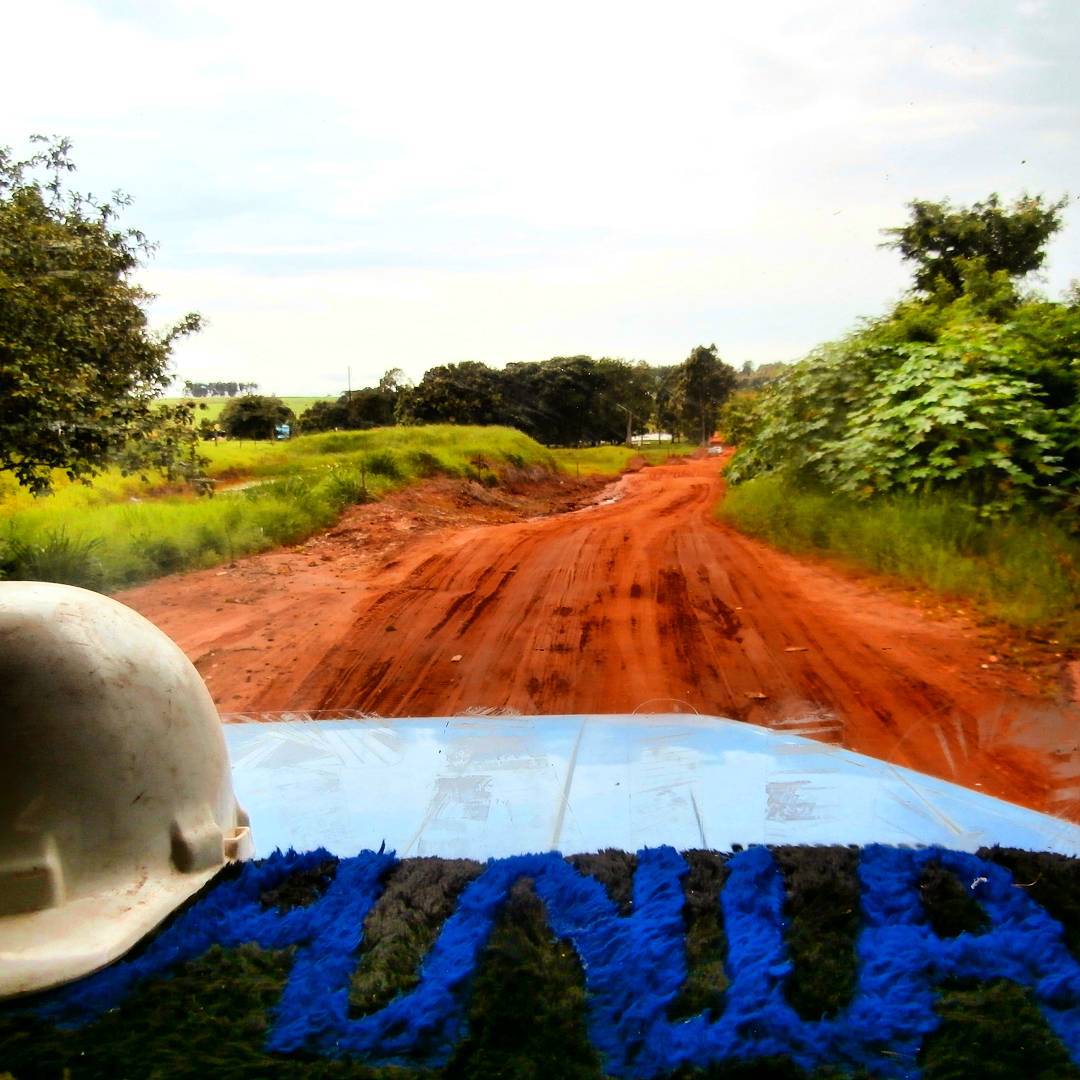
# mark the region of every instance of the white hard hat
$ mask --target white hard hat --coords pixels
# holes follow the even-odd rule
[[[0,998],[46,988],[94,971],[122,954],[211,878],[226,862],[252,856],[249,820],[234,798],[226,749],[215,706],[196,669],[168,637],[136,612],[102,595],[69,586],[36,582],[0,582]]]

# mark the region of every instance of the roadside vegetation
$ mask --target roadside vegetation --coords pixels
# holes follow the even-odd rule
[[[661,464],[673,457],[683,457],[693,452],[697,447],[693,444],[683,443],[673,444],[669,443],[661,446],[629,447],[618,445],[578,448],[558,448],[551,451],[554,458],[566,473],[577,476],[614,475],[638,463],[649,465]]]
[[[885,317],[867,322],[849,337],[819,348],[761,391],[735,395],[721,410],[720,431],[740,447],[727,468],[732,490],[718,512],[733,524],[791,550],[818,550],[981,602],[994,614],[1024,627],[1046,626],[1080,641],[1080,533],[1080,293],[1076,286],[1059,302],[1022,289],[1021,277],[1042,265],[1044,241],[1059,228],[1062,205],[1027,197],[1006,208],[994,197],[967,210],[933,203],[913,203],[910,224],[890,231],[892,245],[916,265],[915,288]]]
[[[1024,280],[1043,265],[1046,241],[1060,229],[1065,202],[1025,196],[1009,206],[995,196],[967,208],[917,200],[905,225],[888,231],[888,244],[914,265],[913,288],[890,312],[793,365],[730,367],[712,346],[697,345],[682,363],[668,366],[578,355],[493,368],[474,362],[432,366],[415,385],[393,368],[375,384],[326,400],[267,398],[252,381],[187,382],[185,400],[164,399],[172,346],[202,325],[194,312],[160,334],[150,331],[146,311],[151,298],[133,279],[153,247],[139,231],[117,224],[129,201],[120,194],[104,202],[69,189],[70,143],[37,138],[25,158],[0,148],[0,542],[0,577],[52,578],[108,589],[300,540],[331,523],[346,506],[439,472],[496,485],[499,469],[538,466],[578,475],[618,472],[634,459],[664,460],[672,447],[623,447],[629,436],[659,430],[703,445],[716,428],[738,449],[727,470],[732,492],[719,512],[736,525],[792,549],[826,552],[977,600],[1019,625],[1074,628],[1080,595],[1080,284],[1056,302],[1029,290]],[[300,439],[274,441],[286,428]]]
[[[990,615],[1022,628],[1040,628],[1063,641],[1080,642],[1080,538],[1051,516],[1030,512],[999,519],[980,518],[951,495],[892,495],[864,503],[826,492],[801,490],[777,476],[766,476],[732,488],[718,510],[724,520],[789,552],[828,554],[877,572],[916,582],[941,593],[975,601]]]
[[[504,468],[558,470],[559,458],[522,433],[504,428],[435,425],[308,436],[285,442],[207,444],[208,473],[223,490],[213,498],[200,497],[187,488],[171,490],[110,469],[90,487],[55,477],[53,495],[36,499],[8,477],[0,477],[0,577],[57,580],[107,592],[170,572],[211,566],[243,555],[297,542],[330,525],[347,506],[371,500],[418,479],[447,474],[493,487]]]

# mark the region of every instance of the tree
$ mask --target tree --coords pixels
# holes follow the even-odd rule
[[[783,362],[764,363],[754,367],[751,361],[746,361],[737,375],[737,389],[741,391],[757,390],[774,381],[782,375],[788,365]]]
[[[678,438],[683,432],[682,419],[676,406],[676,386],[681,368],[681,365],[668,365],[653,369],[654,378],[653,421],[658,431],[671,433],[674,438]]]
[[[1021,196],[1009,207],[1002,205],[998,194],[992,194],[986,201],[974,203],[971,207],[954,207],[947,199],[939,202],[916,200],[909,203],[911,218],[907,225],[883,230],[891,238],[882,245],[900,251],[903,258],[916,264],[915,287],[927,293],[935,292],[942,282],[957,295],[964,290],[965,262],[980,260],[989,275],[1003,270],[1011,277],[1020,277],[1041,267],[1045,259],[1044,245],[1062,226],[1062,212],[1067,204],[1067,198],[1045,204],[1042,196]]]
[[[696,347],[680,367],[674,389],[674,402],[686,428],[700,439],[701,445],[705,445],[715,429],[718,410],[731,394],[736,384],[737,374],[733,368],[718,358],[716,345]]]
[[[388,395],[396,399],[397,395],[412,385],[411,381],[400,368],[395,367],[387,370],[380,379],[376,388],[381,394]]]
[[[222,381],[206,382],[193,382],[186,379],[183,384],[185,395],[197,398],[208,397],[234,397],[238,394],[253,394],[259,389],[258,384],[253,382]]]
[[[74,169],[68,140],[32,138],[41,148],[22,161],[0,147],[0,470],[12,471],[18,482],[39,494],[50,490],[52,469],[63,469],[71,479],[86,480],[117,459],[127,471],[150,465],[170,471],[188,459],[194,440],[190,405],[166,407],[154,400],[172,381],[166,370],[174,341],[199,328],[199,317],[192,314],[158,336],[149,331],[145,306],[152,297],[129,280],[152,247],[138,230],[117,228],[114,220],[130,201],[119,192],[104,202],[66,189],[63,177]]]
[[[294,412],[277,397],[256,395],[247,395],[230,400],[223,409],[218,420],[219,425],[226,435],[236,438],[259,439],[273,439],[276,428],[279,424],[292,424],[295,420]]]
[[[378,426],[394,425],[397,402],[407,385],[407,381],[401,369],[393,368],[384,374],[376,387],[368,387],[343,393],[333,402],[320,401],[315,403],[300,416],[299,425],[304,432],[314,432],[338,429],[366,429]]]
[[[632,364],[624,360],[581,356],[555,357],[547,361],[510,363],[501,373],[501,407],[496,422],[506,423],[549,445],[579,445],[585,443],[618,442],[624,440],[628,425],[628,412],[633,416],[632,431],[643,431],[653,410],[655,372],[644,363]]]
[[[428,423],[487,424],[498,423],[501,418],[500,374],[480,362],[468,361],[462,363],[436,366],[426,371],[419,385],[403,391],[398,398],[397,418],[406,423]]]

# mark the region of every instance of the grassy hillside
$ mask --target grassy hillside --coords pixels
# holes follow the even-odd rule
[[[0,572],[6,576],[65,581],[108,591],[177,570],[210,566],[244,554],[296,542],[331,524],[348,505],[369,500],[412,481],[440,473],[471,477],[488,484],[497,483],[495,470],[506,466],[558,468],[556,456],[520,432],[508,428],[436,426],[318,434],[279,443],[208,443],[209,473],[223,483],[256,477],[263,483],[203,499],[188,491],[172,491],[110,471],[89,487],[59,479],[54,495],[36,500],[15,486],[9,477],[0,479]]]
[[[582,448],[561,448],[550,451],[559,466],[570,475],[582,476],[616,474],[622,471],[633,459],[644,460],[651,465],[660,464],[672,456],[683,456],[691,453],[697,448],[691,444],[683,443],[673,447],[669,444],[659,447],[631,448],[621,445],[610,445]]]

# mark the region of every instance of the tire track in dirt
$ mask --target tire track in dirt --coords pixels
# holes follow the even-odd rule
[[[214,665],[211,689],[224,712],[356,710],[388,716],[451,715],[472,708],[511,710],[528,714],[694,710],[808,734],[1080,821],[1079,711],[1073,703],[1046,700],[1031,677],[1007,664],[986,665],[1002,634],[963,617],[931,618],[892,591],[780,553],[713,521],[712,509],[723,491],[717,461],[708,459],[638,471],[618,482],[619,500],[551,517],[437,532],[413,538],[388,565],[336,571],[333,550],[317,566],[279,554],[244,561],[276,560],[285,570],[271,588],[239,596],[226,618],[205,614],[206,572],[167,579],[120,597],[168,630],[190,654],[205,656],[229,649],[259,649],[263,669]]]

